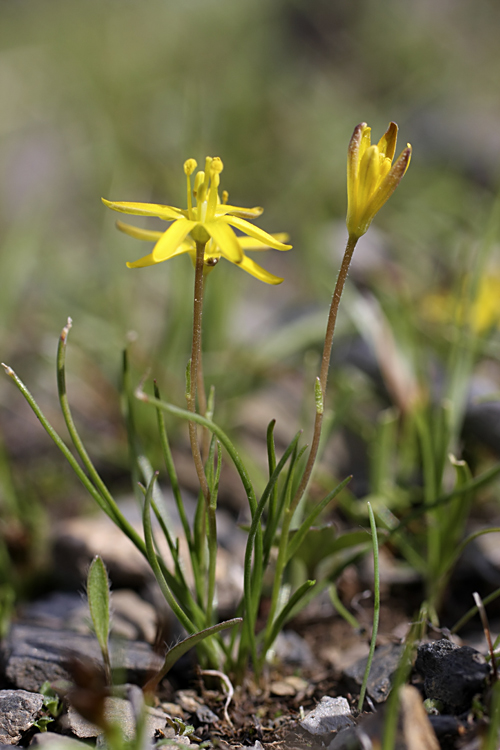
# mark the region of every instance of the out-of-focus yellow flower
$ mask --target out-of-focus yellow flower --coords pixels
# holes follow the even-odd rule
[[[160,232],[140,229],[122,222],[116,223],[119,229],[132,237],[156,242],[151,253],[136,261],[126,264],[131,268],[150,266],[184,253],[189,253],[194,262],[196,255],[196,243],[205,245],[205,272],[209,272],[222,256],[265,283],[278,284],[284,280],[269,273],[245,255],[244,250],[262,250],[272,248],[285,251],[292,247],[281,241],[287,239],[287,235],[271,235],[246,220],[262,215],[263,209],[258,207],[248,209],[227,205],[227,193],[223,192],[223,203],[219,197],[218,191],[223,164],[219,158],[206,157],[205,171],[198,171],[195,177],[193,192],[191,188],[191,177],[197,166],[195,159],[188,159],[183,166],[187,179],[187,210],[158,204],[123,202],[114,202],[102,199],[105,204],[112,209],[124,213],[156,217],[173,223],[165,232]],[[246,237],[237,236],[233,229],[241,231]],[[193,206],[193,194],[197,205]]]
[[[437,292],[427,295],[423,301],[422,314],[428,321],[463,326],[467,323],[473,332],[480,335],[486,334],[500,325],[500,275],[494,272],[482,277],[478,286],[476,299],[470,305],[463,300],[458,300],[452,291]]]
[[[377,145],[371,145],[371,128],[365,123],[359,124],[355,129],[348,148],[347,175],[348,208],[347,215],[347,227],[350,238],[357,239],[367,231],[375,215],[393,193],[408,168],[411,157],[412,147],[408,144],[394,164],[392,164],[395,152],[398,128],[392,121]]]

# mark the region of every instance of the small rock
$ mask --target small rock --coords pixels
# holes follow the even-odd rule
[[[307,681],[297,676],[291,675],[281,680],[273,681],[270,685],[270,692],[275,695],[280,696],[293,696],[300,693],[305,694],[308,687]]]
[[[306,715],[304,719],[299,722],[301,727],[306,730],[309,734],[318,735],[327,735],[332,732],[336,732],[354,724],[349,704],[346,698],[342,697],[333,698],[329,696],[324,696],[316,707]]]
[[[489,673],[489,668],[483,656],[476,650],[468,646],[459,647],[449,641],[443,640],[423,644],[418,648],[417,659],[415,665],[416,669],[424,679],[424,688],[426,697],[442,701],[446,713],[462,713],[470,707],[474,695],[483,692]]]
[[[213,723],[218,721],[218,716],[202,702],[197,694],[194,690],[182,690],[177,692],[175,696],[177,704],[181,707],[181,709],[191,715],[195,714],[197,716],[199,723]]]
[[[200,704],[197,694],[194,690],[181,690],[176,692],[175,697],[176,702],[181,708],[183,710],[190,714],[194,714]]]
[[[69,661],[76,658],[86,662],[91,660],[102,666],[102,657],[96,638],[68,631],[60,631],[18,624],[13,626],[0,651],[0,657],[4,664],[7,677],[15,686],[26,690],[37,691],[44,682],[62,679],[70,680],[71,676],[67,667]],[[146,643],[112,642],[111,641],[111,660],[113,667],[125,670],[128,681],[139,683],[145,680],[152,669],[159,669],[163,662]]]
[[[119,724],[126,739],[130,741],[135,735],[136,723],[131,703],[127,700],[115,697],[107,697],[105,701],[105,716],[110,722]],[[102,729],[98,727],[91,722],[82,718],[74,708],[70,707],[65,722],[65,729],[83,740],[97,737],[102,733]],[[146,708],[148,733],[151,738],[160,730],[165,736],[167,733],[165,712],[157,709]]]
[[[181,707],[175,703],[167,702],[162,702],[160,705],[163,710],[168,716],[183,719],[185,718],[185,713]]]
[[[329,744],[326,750],[363,750],[367,747],[371,747],[371,743],[363,745],[360,736],[359,730],[354,727],[348,727],[339,731],[339,732]]]
[[[83,596],[77,593],[65,592],[54,592],[41,599],[30,603],[22,607],[20,611],[20,618],[24,623],[57,630],[69,630],[85,634],[90,633],[90,615],[87,602]]]
[[[88,744],[79,741],[75,739],[51,732],[45,732],[41,733],[35,734],[30,743],[30,747],[40,747],[47,748],[47,750],[89,750]]]
[[[465,733],[466,729],[463,723],[458,720],[457,717],[450,715],[430,715],[429,718],[430,723],[439,741],[443,742],[443,746],[445,744],[445,740],[455,740],[459,737],[461,733]]]
[[[40,717],[43,707],[43,696],[37,693],[20,690],[0,690],[0,742],[10,746],[16,744],[22,737],[25,732],[31,728],[36,720]]]
[[[196,715],[200,723],[206,724],[210,724],[218,721],[218,717],[210,708],[203,704],[200,704],[196,710]]]
[[[283,663],[305,667],[313,667],[316,661],[308,642],[297,633],[293,631],[281,631],[273,644],[272,649],[277,659]]]
[[[115,524],[107,516],[103,515],[66,519],[56,524],[54,529],[53,554],[55,572],[61,577],[61,585],[76,588],[86,579],[89,564],[97,553],[101,556],[105,564],[112,582],[116,586],[139,588],[145,585],[152,577],[151,569],[144,557],[135,546]]]
[[[133,640],[145,641],[149,643],[155,643],[157,616],[154,608],[150,603],[145,601],[136,593],[129,589],[112,590],[112,615],[111,622],[113,635],[127,637]]]
[[[391,679],[398,667],[403,653],[403,646],[395,644],[387,644],[376,649],[372,663],[367,686],[367,693],[375,702],[380,703],[386,700],[390,692],[392,686]],[[368,656],[357,661],[352,665],[344,670],[344,676],[355,683],[357,687],[361,687],[368,659]]]

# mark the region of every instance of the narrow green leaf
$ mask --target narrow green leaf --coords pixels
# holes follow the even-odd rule
[[[153,676],[143,688],[144,692],[153,692],[160,681],[168,672],[179,658],[185,654],[189,650],[208,637],[218,633],[223,630],[238,625],[243,621],[242,618],[233,618],[233,619],[219,623],[196,633],[186,638],[168,650],[162,667],[157,674]]]
[[[110,679],[110,664],[108,642],[109,642],[110,622],[110,585],[105,566],[100,556],[96,556],[93,560],[89,568],[87,578],[87,595],[89,608],[96,637],[100,647],[108,676]]]

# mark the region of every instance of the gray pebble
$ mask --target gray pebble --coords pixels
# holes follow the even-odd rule
[[[41,733],[35,734],[30,744],[30,747],[34,747],[47,748],[47,750],[89,750],[88,744],[79,741],[75,739],[51,732],[45,732]]]
[[[43,696],[37,693],[30,692],[23,690],[0,690],[0,742],[10,746],[16,744],[22,737],[25,732],[31,728],[36,720],[40,717],[43,707]]]
[[[92,661],[102,665],[101,653],[96,638],[68,631],[56,631],[46,628],[33,627],[29,625],[14,625],[4,642],[0,651],[0,656],[6,667],[5,671],[8,678],[15,686],[26,690],[37,691],[44,682],[70,678],[67,666],[68,661],[76,658],[85,662]],[[111,641],[111,659],[113,667],[123,669],[127,674],[128,682],[140,682],[145,680],[151,669],[159,669],[163,662],[146,643],[115,642]]]
[[[392,677],[398,668],[401,657],[403,653],[403,646],[395,644],[387,644],[376,649],[371,668],[367,685],[367,693],[375,702],[380,703],[386,700],[390,692],[392,685]],[[344,676],[355,684],[356,687],[361,687],[368,658],[364,657],[356,662],[352,665],[344,670]]]
[[[324,696],[316,707],[308,713],[302,721],[300,721],[300,726],[310,734],[317,735],[326,735],[344,728],[353,725],[353,721],[349,704],[347,700],[343,697],[333,698],[329,696]]]

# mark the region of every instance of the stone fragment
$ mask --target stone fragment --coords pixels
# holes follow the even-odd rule
[[[36,747],[45,748],[48,750],[89,750],[88,744],[79,741],[73,738],[50,732],[42,732],[34,735],[30,743],[30,747]]]
[[[115,697],[107,697],[105,701],[105,714],[108,721],[119,724],[126,739],[129,740],[135,737],[136,726],[134,713],[131,703],[127,700]],[[102,730],[91,722],[81,717],[76,710],[70,707],[65,721],[65,729],[80,738],[85,739],[95,738],[101,734]],[[174,736],[174,731],[166,727],[166,717],[164,711],[146,707],[148,734],[151,738],[159,731],[165,736]]]
[[[390,692],[392,684],[391,680],[399,665],[400,660],[403,653],[403,646],[396,644],[387,644],[376,649],[370,671],[367,687],[367,693],[375,702],[380,703],[386,700]],[[359,688],[362,684],[368,657],[364,657],[345,669],[343,674],[347,679],[352,681]]]
[[[422,644],[418,649],[415,667],[424,680],[424,689],[426,697],[442,701],[446,713],[458,714],[467,710],[470,706],[474,696],[483,692],[489,673],[489,667],[484,658],[479,652],[468,646],[459,647],[448,640],[441,640]]]
[[[279,696],[288,696],[305,695],[309,687],[309,683],[302,678],[295,675],[291,675],[283,678],[283,679],[272,681],[269,686],[271,694]]]
[[[318,705],[305,716],[303,720],[299,722],[301,727],[310,734],[315,735],[327,735],[333,732],[337,732],[342,729],[354,724],[349,704],[346,698],[342,697],[335,698],[328,696],[324,696]]]
[[[273,644],[272,649],[277,659],[286,664],[296,665],[309,668],[315,665],[316,660],[307,641],[294,631],[281,631]]]
[[[69,630],[85,634],[90,633],[90,615],[86,599],[80,594],[72,592],[54,592],[41,599],[25,605],[20,609],[20,618],[24,623],[57,630]]]
[[[205,724],[210,724],[218,721],[218,716],[207,706],[203,704],[199,704],[196,710],[196,715],[199,722]]]
[[[22,738],[24,733],[32,727],[34,723],[41,715],[43,708],[43,696],[37,693],[20,690],[0,690],[0,743],[10,746],[15,744]]]
[[[140,588],[152,579],[152,572],[145,558],[123,532],[103,513],[95,516],[66,519],[56,524],[53,533],[53,556],[55,573],[59,576],[64,587],[78,588],[86,578],[89,564],[97,553],[102,557],[114,586]],[[134,527],[140,527],[137,519]]]
[[[371,743],[362,745],[363,740],[362,739],[364,733],[360,735],[360,730],[354,727],[348,727],[339,731],[339,732],[327,746],[327,750],[363,750],[368,747],[371,748]]]
[[[13,626],[0,651],[0,656],[5,666],[5,672],[8,678],[15,686],[26,690],[37,691],[45,681],[70,680],[71,676],[68,670],[68,663],[72,660],[94,661],[98,665],[102,665],[102,657],[96,638],[68,631],[54,631],[49,629],[17,624]],[[163,662],[152,650],[148,644],[139,642],[111,641],[111,662],[113,667],[124,671],[129,682],[140,683],[145,681],[151,670],[159,669]]]
[[[112,616],[111,620],[112,632],[116,636],[154,643],[156,635],[157,615],[155,609],[150,603],[145,601],[135,592],[129,589],[112,590]]]
[[[69,630],[87,635],[92,632],[91,620],[87,601],[85,597],[79,594],[70,592],[54,592],[44,598],[31,603],[23,607],[20,614],[23,623],[59,630]],[[111,633],[117,637],[150,642],[154,642],[156,631],[156,611],[150,603],[145,601],[135,592],[129,589],[112,590],[112,606]]]
[[[291,675],[279,680],[270,683],[270,693],[279,696],[294,696],[299,694],[303,694],[307,691],[308,685],[307,681],[295,675]]]

